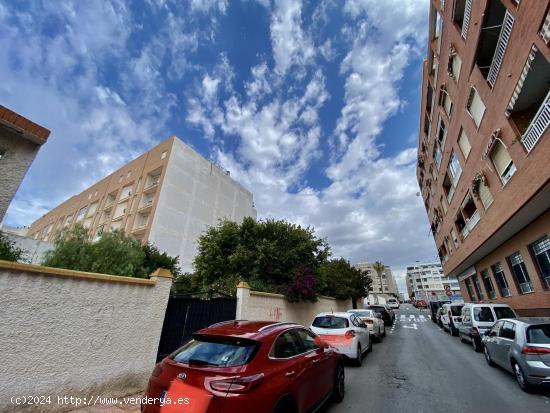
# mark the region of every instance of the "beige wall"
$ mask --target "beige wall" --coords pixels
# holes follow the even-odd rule
[[[171,283],[171,275],[157,272],[149,280],[88,273],[0,261],[0,347],[3,353],[0,368],[0,411],[27,411],[10,405],[10,396],[49,395],[56,402],[49,406],[40,406],[35,411],[63,410],[57,403],[57,396],[121,396],[143,390],[154,366]],[[66,411],[72,406],[65,406]]]
[[[251,291],[249,286],[245,283],[241,283],[237,290],[237,310],[236,319],[245,320],[269,320],[283,322],[294,322],[306,326],[310,326],[315,315],[322,312],[335,311],[333,312],[344,311],[352,308],[351,300],[337,300],[333,298],[320,296],[317,302],[313,303],[299,302],[301,303],[291,303],[287,301],[283,295],[253,291]]]

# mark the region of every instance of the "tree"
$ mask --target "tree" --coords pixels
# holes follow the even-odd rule
[[[357,308],[358,305],[357,302],[359,299],[367,297],[370,290],[372,286],[372,280],[370,276],[368,271],[358,269],[352,266],[353,270],[353,276],[351,282],[351,294],[352,304],[353,308]]]
[[[376,261],[373,265],[373,269],[375,270],[377,274],[379,279],[380,287],[381,292],[383,292],[382,274],[385,270],[385,266],[382,262],[378,261]]]
[[[281,220],[266,220],[256,221],[251,218],[245,218],[241,224],[230,221],[220,221],[218,225],[208,229],[198,240],[198,252],[194,262],[196,276],[204,288],[221,285],[234,295],[238,281],[246,281],[255,289],[282,293],[291,300],[313,300],[318,289],[317,271],[330,255],[330,249],[326,241],[315,236],[313,228],[306,228]]]
[[[4,233],[0,232],[0,260],[2,260],[18,262],[18,261],[23,262],[27,261],[26,256],[29,252],[16,246],[15,242],[9,239]]]
[[[178,257],[170,257],[166,253],[162,253],[154,246],[150,244],[142,245],[138,240],[119,231],[104,232],[98,241],[94,242],[89,241],[88,230],[77,224],[73,229],[61,233],[54,241],[54,249],[46,253],[43,265],[53,267],[108,274],[146,278],[158,268],[165,268],[171,271],[175,278],[181,275]]]
[[[367,271],[363,271],[352,266],[348,261],[343,258],[330,260],[320,268],[320,280],[322,284],[321,290],[324,295],[330,296],[339,299],[352,299],[353,308],[357,308],[357,300],[367,296],[371,287],[372,281]]]

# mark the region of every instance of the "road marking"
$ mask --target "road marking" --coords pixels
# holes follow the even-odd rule
[[[405,328],[417,330],[418,328],[416,323],[414,323],[410,325],[404,325],[403,327]]]
[[[420,315],[420,321],[423,322],[427,321],[425,317],[423,316],[425,315]]]
[[[406,317],[404,314],[401,314],[400,317],[400,321],[405,321]]]

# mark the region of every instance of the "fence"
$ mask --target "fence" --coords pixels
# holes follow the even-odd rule
[[[165,270],[158,270],[148,279],[96,274],[0,261],[0,347],[3,351],[0,367],[0,411],[25,411],[21,406],[10,405],[11,396],[51,396],[54,403],[27,409],[43,412],[58,410],[70,410],[71,406],[56,404],[57,396],[89,397],[94,396],[116,397],[144,390],[155,362],[158,344],[171,284],[171,274]]]
[[[288,302],[283,295],[262,292],[252,291],[247,283],[241,282],[237,288],[237,304],[236,319],[257,320],[268,320],[284,322],[295,322],[307,326],[311,325],[314,316],[321,312],[331,312],[346,311],[352,308],[351,300],[339,300],[329,297],[319,296],[317,302],[313,303],[306,302],[294,303]]]

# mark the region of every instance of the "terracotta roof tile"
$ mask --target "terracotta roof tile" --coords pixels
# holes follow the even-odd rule
[[[47,140],[47,139],[50,134],[49,130],[31,121],[20,115],[1,105],[0,106],[0,118],[6,122],[10,123],[26,132],[35,136],[43,140]]]

